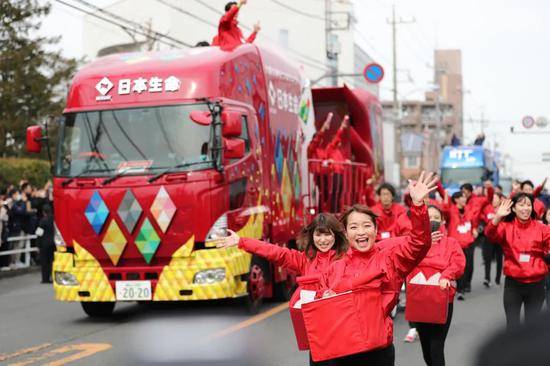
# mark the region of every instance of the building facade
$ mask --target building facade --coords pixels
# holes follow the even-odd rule
[[[336,42],[335,48],[338,52],[337,70],[339,74],[357,74],[357,76],[338,77],[338,84],[345,83],[353,87],[363,87],[378,96],[378,85],[366,83],[361,74],[366,64],[374,60],[356,43],[353,28],[355,20],[353,5],[350,0],[302,0],[298,2],[289,1],[251,0],[240,9],[239,24],[245,36],[251,32],[254,24],[259,21],[261,26],[261,30],[255,42],[276,45],[286,51],[289,57],[302,67],[307,77],[318,85],[331,85],[332,81],[327,59],[327,36],[326,27],[330,22],[332,29],[328,38]],[[142,26],[151,31],[166,34],[191,46],[200,41],[211,41],[216,34],[219,20],[223,13],[227,0],[140,0],[138,7],[133,0],[121,0],[103,9]],[[158,50],[172,48],[160,40],[151,42],[144,36],[115,24],[109,24],[89,15],[85,19],[83,41],[87,58],[92,59],[100,55],[104,55],[112,51],[147,50]]]

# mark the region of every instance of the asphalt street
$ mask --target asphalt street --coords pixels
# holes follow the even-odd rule
[[[87,318],[78,303],[63,303],[54,300],[51,285],[39,284],[39,273],[33,273],[0,280],[0,364],[21,366],[45,365],[56,366],[67,365],[228,365],[227,360],[234,360],[233,365],[308,365],[308,354],[297,350],[286,305],[278,303],[265,303],[260,315],[249,316],[238,301],[203,302],[144,305],[133,303],[118,303],[114,315],[109,320],[94,320]],[[502,287],[485,288],[482,284],[482,263],[480,250],[477,250],[472,291],[463,302],[456,301],[454,315],[446,346],[447,365],[471,365],[479,348],[488,337],[503,326],[505,321],[502,303]],[[409,344],[402,342],[409,326],[400,312],[395,321],[396,365],[418,366],[423,365],[419,341]]]

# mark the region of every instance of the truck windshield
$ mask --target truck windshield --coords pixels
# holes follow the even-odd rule
[[[485,170],[483,167],[474,167],[472,168],[463,168],[449,169],[451,168],[442,169],[441,176],[442,182],[444,186],[456,185],[460,185],[464,183],[479,184],[482,182],[482,177],[484,176]]]
[[[56,175],[68,177],[83,176],[110,176],[122,173],[155,173],[161,170],[176,167],[173,171],[207,169],[213,166],[211,150],[212,142],[212,127],[197,124],[189,118],[189,113],[194,110],[208,111],[207,104],[185,105],[124,109],[72,113],[66,114],[61,126],[56,168]]]

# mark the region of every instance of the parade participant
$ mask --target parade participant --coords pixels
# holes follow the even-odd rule
[[[500,204],[493,219],[489,222],[485,230],[486,236],[493,242],[502,246],[504,255],[504,273],[506,277],[504,292],[504,306],[508,329],[517,326],[520,321],[520,315],[522,304],[525,308],[525,320],[529,321],[540,312],[545,296],[545,277],[548,273],[548,266],[545,262],[545,256],[550,249],[550,227],[536,220],[536,215],[533,209],[533,199],[531,195],[523,193],[518,193],[511,199],[507,199]]]
[[[367,207],[360,205],[355,205],[346,211],[341,219],[346,229],[346,234],[350,244],[350,249],[343,259],[335,262],[331,265],[325,276],[325,283],[326,289],[323,296],[329,296],[356,288],[375,278],[370,284],[378,288],[382,299],[383,313],[385,326],[383,331],[388,333],[383,335],[388,338],[385,348],[360,353],[332,360],[330,365],[394,365],[395,357],[395,351],[393,345],[393,323],[390,316],[391,304],[395,294],[384,294],[384,285],[394,283],[399,279],[404,279],[407,275],[423,258],[430,247],[431,243],[430,223],[426,207],[423,200],[435,189],[437,178],[432,180],[432,174],[425,175],[423,171],[418,181],[409,183],[409,190],[413,203],[411,210],[411,218],[412,228],[410,236],[387,239],[384,247],[392,249],[383,250],[375,244],[377,233],[377,221],[376,214]]]
[[[345,168],[344,163],[349,162],[351,158],[349,150],[349,135],[347,132],[350,126],[349,120],[349,116],[345,115],[336,134],[332,140],[326,147],[327,158],[330,162],[332,177],[331,202],[331,212],[337,213],[340,212],[340,201],[343,185],[343,179],[345,172]]]
[[[546,277],[546,305],[547,309],[550,309],[550,275],[549,273]],[[550,227],[550,208],[548,208],[543,216],[541,222],[545,225]],[[549,251],[545,257],[546,264],[547,263],[550,267],[550,253]]]
[[[532,195],[534,199],[534,210],[538,218],[542,218],[546,208],[544,202],[539,199],[538,197],[544,188],[546,183],[547,179],[545,178],[541,185],[535,188],[531,180],[526,180],[521,183],[521,192]]]
[[[447,202],[446,204],[442,205],[442,209],[448,217],[448,235],[458,241],[463,250],[466,260],[466,267],[463,275],[458,281],[458,300],[464,300],[464,295],[467,291],[472,278],[474,261],[474,248],[473,243],[478,234],[474,223],[477,222],[477,215],[472,207],[467,205],[467,199],[462,191],[458,191],[453,194],[451,198],[452,203]]]
[[[241,0],[238,2],[230,2],[225,5],[225,13],[220,20],[218,28],[218,35],[212,40],[212,45],[216,45],[225,50],[232,50],[237,46],[244,43],[252,43],[260,30],[259,22],[254,25],[254,29],[248,38],[244,39],[242,32],[239,27],[237,19],[240,8],[247,3],[248,0]]]
[[[265,258],[278,266],[286,268],[294,272],[299,276],[304,276],[324,273],[333,261],[339,259],[346,253],[348,246],[344,228],[334,215],[326,213],[319,213],[311,223],[303,228],[298,236],[297,241],[303,252],[249,238],[240,237],[234,232],[228,229],[229,235],[219,243],[218,247],[236,246],[248,252]],[[289,305],[290,307],[296,302],[299,291],[296,291]],[[327,365],[323,362],[315,362],[310,358],[310,365]]]
[[[331,123],[333,118],[333,113],[328,113],[321,127],[313,136],[311,141],[308,146],[307,151],[308,159],[314,160],[309,163],[309,170],[314,176],[315,181],[319,194],[319,204],[318,211],[321,212],[328,209],[329,187],[330,170],[328,166],[326,147],[324,143],[326,133],[330,130]]]
[[[411,281],[412,278],[421,272],[428,278],[437,273],[441,274],[439,281],[439,287],[443,290],[450,289],[447,319],[446,324],[439,324],[416,322],[415,325],[419,335],[424,359],[427,365],[434,366],[445,365],[444,349],[445,341],[451,323],[453,310],[453,302],[456,291],[456,280],[461,276],[464,271],[466,261],[460,245],[457,240],[446,235],[445,222],[441,210],[435,206],[428,206],[428,212],[432,229],[431,239],[432,244],[428,252],[425,257],[415,269],[407,276],[407,282]],[[428,298],[424,301],[431,301]]]
[[[503,257],[502,249],[500,245],[496,245],[492,243],[486,237],[482,244],[482,251],[485,270],[485,278],[483,283],[486,288],[491,288],[491,267],[494,259],[496,262],[495,284],[500,285],[501,275],[502,273]],[[506,198],[502,193],[495,192],[492,204],[484,207],[482,219],[486,226],[494,217],[495,211],[499,206],[502,200]]]
[[[407,210],[405,207],[395,202],[396,190],[390,183],[383,183],[378,188],[376,192],[379,201],[372,207],[372,211],[377,215],[377,241],[394,237],[405,235],[411,230],[406,216]]]

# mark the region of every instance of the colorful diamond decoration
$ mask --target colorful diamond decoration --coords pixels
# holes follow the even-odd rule
[[[102,242],[102,245],[110,258],[114,265],[117,265],[127,243],[125,237],[115,220],[112,220],[108,227],[108,228]]]
[[[117,212],[120,218],[128,231],[128,232],[132,233],[140,217],[143,210],[133,194],[131,190],[127,190],[123,199],[120,204]]]
[[[294,191],[293,191],[291,178],[287,164],[286,158],[283,167],[283,175],[281,187],[281,192],[283,207],[284,212],[289,215],[291,211]]]
[[[154,200],[150,210],[157,223],[161,229],[163,233],[165,233],[171,222],[174,215],[176,211],[176,207],[163,186],[162,186]]]
[[[148,264],[149,264],[157,249],[160,243],[160,239],[152,225],[148,219],[146,218],[143,223],[136,239],[135,243],[138,249],[145,259]]]
[[[88,205],[85,210],[85,215],[88,221],[96,233],[96,235],[100,233],[106,221],[109,214],[109,211],[106,205],[98,191],[95,191],[92,196]]]

